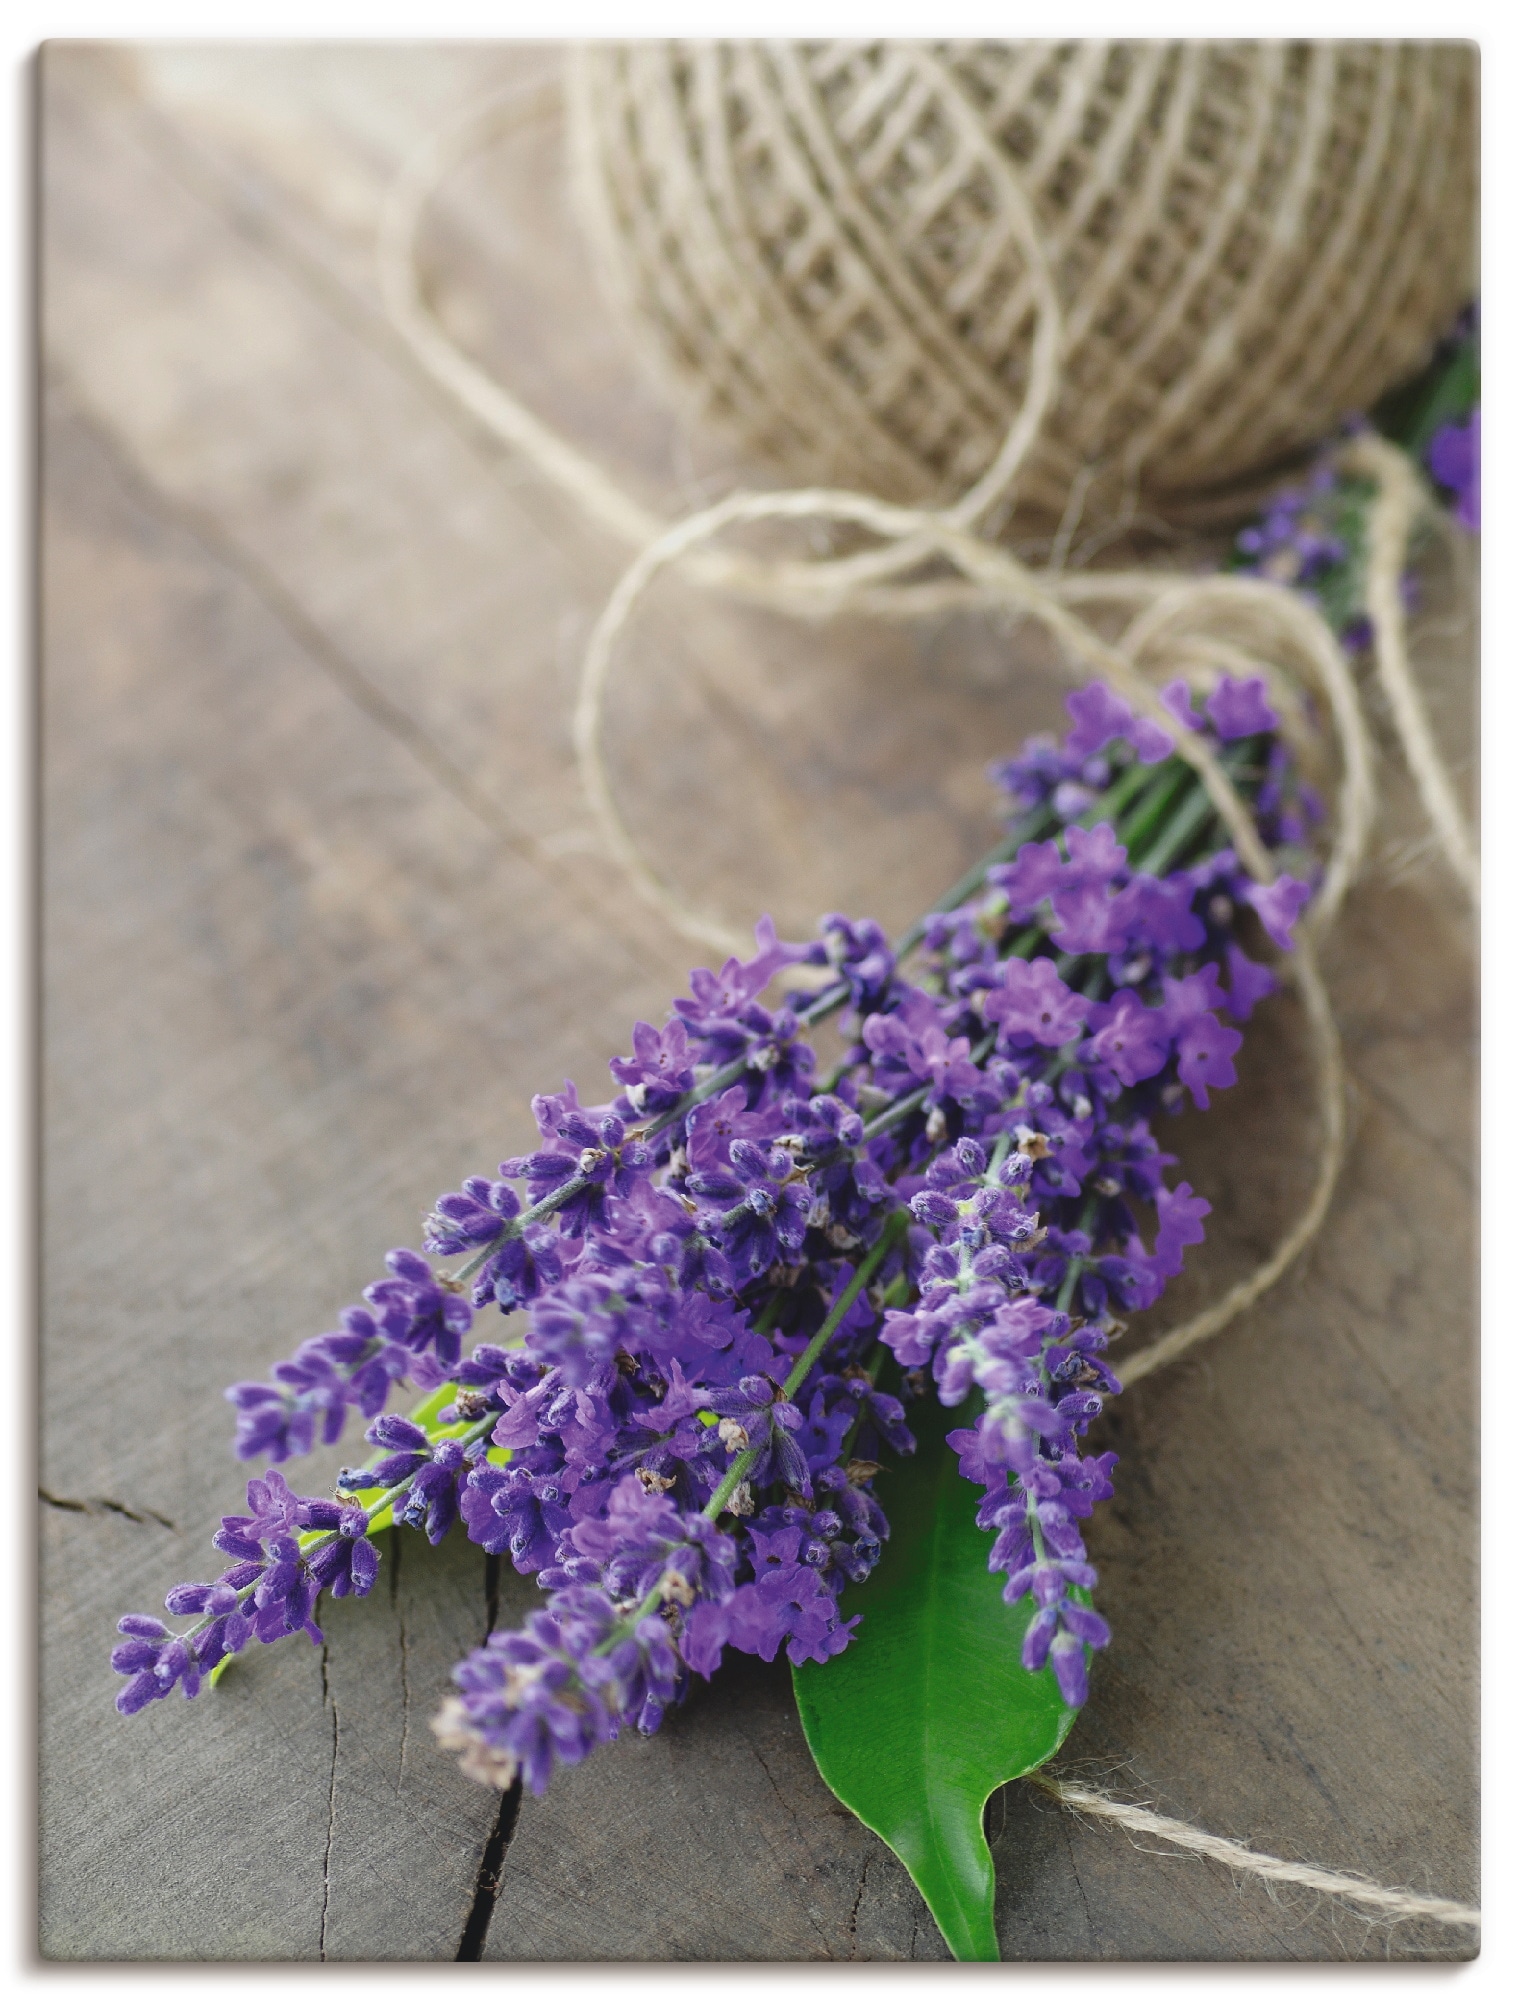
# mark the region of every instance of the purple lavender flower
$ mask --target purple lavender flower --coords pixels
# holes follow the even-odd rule
[[[115,1706],[123,1716],[135,1714],[152,1701],[166,1697],[179,1684],[190,1699],[200,1690],[201,1670],[196,1653],[156,1618],[129,1614],[117,1623],[124,1640],[111,1652],[110,1663],[115,1672],[128,1676],[128,1685],[117,1694]],[[236,1607],[236,1594],[227,1590],[228,1610]],[[183,1596],[183,1590],[170,1595]]]
[[[1252,960],[1232,941],[1228,944],[1226,959],[1230,980],[1227,1003],[1229,1011],[1236,1021],[1248,1021],[1258,1002],[1275,990],[1278,983],[1274,974],[1266,967]]]
[[[1131,708],[1100,680],[1066,697],[1066,707],[1075,725],[1064,745],[1069,755],[1085,759],[1117,739],[1131,743],[1142,763],[1150,764],[1163,760],[1174,749],[1173,741],[1166,731],[1149,719],[1137,717]]]
[[[357,1407],[368,1417],[382,1407],[393,1383],[411,1378],[415,1359],[410,1350],[381,1330],[378,1320],[362,1308],[350,1308],[342,1315],[347,1331],[324,1334],[302,1344],[291,1359],[274,1365],[272,1383],[241,1382],[224,1392],[238,1410],[235,1450],[242,1459],[266,1454],[275,1464],[309,1452],[317,1443],[332,1444],[340,1437],[349,1407]]]
[[[778,1260],[801,1249],[811,1199],[806,1179],[797,1169],[792,1154],[778,1147],[767,1153],[749,1139],[738,1139],[729,1144],[729,1166],[691,1174],[686,1189],[700,1203],[704,1229],[713,1237],[730,1267],[743,1280],[760,1274]]]
[[[988,871],[988,880],[1004,892],[1013,917],[1025,919],[1033,915],[1039,905],[1054,894],[1060,887],[1065,875],[1066,865],[1057,843],[1052,840],[1040,843],[1026,843],[1019,851],[1014,863],[998,865]]]
[[[783,1644],[793,1667],[810,1660],[822,1663],[844,1649],[860,1618],[840,1622],[837,1601],[815,1570],[799,1563],[788,1563],[775,1568],[738,1590],[728,1609],[728,1638],[736,1649],[772,1661]]]
[[[1205,1199],[1194,1195],[1188,1182],[1180,1182],[1174,1190],[1160,1187],[1156,1194],[1158,1225],[1155,1250],[1151,1260],[1153,1268],[1164,1276],[1178,1276],[1182,1269],[1184,1247],[1200,1243],[1205,1239],[1201,1221],[1212,1209]]]
[[[1256,911],[1272,941],[1285,951],[1291,948],[1293,927],[1299,914],[1310,898],[1312,892],[1308,885],[1284,873],[1269,885],[1250,884],[1244,891],[1246,899]]]
[[[237,1559],[216,1583],[179,1585],[168,1593],[164,1606],[173,1616],[196,1615],[196,1622],[187,1632],[175,1634],[158,1619],[131,1615],[117,1625],[126,1642],[112,1650],[111,1665],[129,1681],[116,1698],[117,1711],[129,1716],[179,1686],[187,1699],[197,1695],[207,1674],[224,1658],[240,1651],[252,1636],[266,1644],[302,1632],[319,1644],[322,1636],[312,1617],[318,1594],[326,1587],[336,1596],[367,1594],[377,1573],[378,1557],[371,1543],[362,1540],[369,1526],[366,1513],[337,1503],[294,1495],[278,1471],[248,1482],[248,1514],[225,1517],[212,1545]],[[300,1531],[318,1531],[314,1546],[303,1550]]]
[[[735,1139],[744,1138],[760,1143],[778,1136],[783,1129],[774,1104],[756,1112],[748,1109],[748,1091],[738,1084],[696,1106],[686,1117],[687,1153],[693,1169],[723,1172],[730,1163],[729,1149]]]
[[[1266,697],[1266,683],[1260,676],[1241,680],[1225,676],[1205,700],[1206,711],[1223,742],[1274,732],[1280,725]]]
[[[1236,549],[1250,567],[1271,580],[1303,589],[1312,589],[1347,560],[1349,553],[1344,538],[1333,530],[1328,518],[1334,507],[1336,476],[1328,461],[1317,465],[1304,485],[1278,494],[1260,520],[1237,535]]]
[[[615,1080],[623,1085],[625,1098],[634,1115],[657,1114],[675,1104],[694,1082],[688,1036],[684,1024],[677,1018],[660,1031],[640,1021],[633,1029],[633,1058],[614,1058],[609,1065]]]
[[[1132,1086],[1156,1074],[1163,1068],[1171,1052],[1173,1037],[1164,1010],[1149,1007],[1130,989],[1121,989],[1112,1002],[1102,1008],[1103,1024],[1091,1038],[1091,1051],[1098,1061],[1113,1070],[1123,1085]]]
[[[468,1472],[458,1499],[468,1537],[493,1555],[508,1553],[520,1574],[539,1574],[555,1563],[560,1539],[573,1523],[560,1474],[533,1471],[525,1464],[515,1463],[505,1468],[479,1463]]]
[[[797,1406],[780,1395],[775,1384],[761,1375],[745,1376],[735,1388],[707,1391],[705,1403],[721,1420],[717,1426],[717,1437],[735,1458],[754,1449],[760,1454],[752,1470],[753,1485],[779,1484],[809,1498],[812,1492],[810,1473],[800,1442],[793,1434],[802,1428],[803,1418]]]
[[[364,1509],[316,1499],[305,1504],[303,1516],[307,1528],[330,1531],[330,1536],[309,1557],[308,1570],[317,1591],[327,1590],[335,1597],[368,1595],[378,1573],[379,1561],[377,1549],[366,1537],[370,1519]]]
[[[1163,981],[1165,997],[1162,1012],[1168,1029],[1175,1042],[1178,1078],[1190,1091],[1197,1107],[1207,1109],[1209,1088],[1226,1088],[1237,1080],[1231,1059],[1242,1045],[1242,1035],[1220,1023],[1215,1010],[1221,1001],[1215,967],[1209,965],[1204,973]]]
[[[834,967],[848,984],[850,1002],[861,1015],[878,1013],[890,1004],[896,972],[896,957],[883,930],[872,920],[854,923],[842,915],[834,914],[824,918],[820,926],[826,962]]]
[[[541,1126],[548,1124],[554,1145],[521,1159],[503,1163],[503,1173],[526,1179],[530,1203],[535,1205],[556,1194],[561,1197],[558,1215],[559,1226],[566,1235],[577,1236],[606,1227],[609,1219],[608,1201],[613,1195],[625,1200],[656,1164],[654,1152],[640,1139],[628,1139],[623,1120],[609,1112],[594,1118],[576,1106],[560,1106],[555,1100],[539,1098],[533,1104]]]
[[[687,1608],[699,1600],[722,1606],[733,1596],[736,1550],[733,1541],[701,1513],[682,1514],[665,1495],[634,1477],[621,1480],[613,1488],[606,1515],[582,1520],[568,1531],[567,1542],[578,1555],[588,1559],[598,1568],[597,1580],[615,1600],[635,1603],[656,1592],[663,1602]]]
[[[262,1543],[292,1533],[300,1523],[302,1503],[279,1472],[271,1471],[264,1476],[251,1479],[247,1485],[248,1515],[224,1517],[214,1545],[231,1554],[238,1554],[257,1559],[262,1556]]]
[[[1478,532],[1480,524],[1480,410],[1474,407],[1466,421],[1443,424],[1434,434],[1427,451],[1426,462],[1434,479],[1454,495],[1456,518],[1472,533]]]
[[[467,1774],[506,1789],[520,1774],[531,1791],[542,1794],[555,1764],[573,1765],[654,1706],[660,1713],[679,1685],[680,1664],[668,1626],[659,1617],[644,1617],[626,1636],[610,1598],[589,1587],[555,1592],[545,1610],[533,1614],[522,1632],[496,1633],[454,1670],[459,1695],[449,1699],[433,1726],[441,1748],[462,1752],[461,1763]]]
[[[1008,960],[1001,985],[987,994],[983,1009],[986,1020],[1000,1024],[1000,1043],[1014,1049],[1034,1044],[1048,1048],[1058,1048],[1080,1033],[1091,1011],[1091,1002],[1065,985],[1050,959],[1020,960]]]
[[[520,1213],[520,1199],[507,1180],[489,1181],[481,1177],[470,1177],[459,1192],[442,1194],[424,1224],[424,1245],[432,1254],[447,1256],[472,1250],[482,1243],[493,1242],[500,1236],[504,1224]]]
[[[972,1100],[982,1089],[982,1075],[970,1059],[970,1041],[964,1036],[950,1039],[936,1018],[927,1019],[915,1032],[901,1012],[889,1015],[877,1013],[866,1018],[861,1037],[872,1058],[872,1081],[879,1087],[894,1091],[926,1086],[929,1105]]]
[[[366,1288],[365,1298],[378,1314],[390,1337],[420,1356],[431,1354],[444,1371],[459,1361],[462,1335],[472,1327],[474,1314],[469,1302],[438,1285],[426,1260],[405,1248],[390,1251],[385,1260],[392,1275]]]

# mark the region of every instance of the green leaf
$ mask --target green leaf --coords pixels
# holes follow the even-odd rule
[[[1049,1667],[1032,1676],[1020,1664],[1021,1643],[1033,1609],[1028,1598],[1012,1608],[1001,1601],[1001,1580],[986,1571],[992,1537],[975,1525],[979,1491],[961,1476],[944,1434],[971,1422],[966,1410],[944,1411],[935,1399],[912,1410],[918,1453],[880,1473],[876,1489],[892,1528],[881,1562],[866,1584],[845,1589],[842,1615],[862,1614],[854,1641],[841,1656],[794,1670],[794,1684],[806,1738],[822,1777],[838,1798],[891,1847],[909,1870],[957,1960],[996,1960],[999,1955],[993,1920],[994,1867],[981,1825],[985,1803],[995,1788],[1040,1766],[1061,1746],[1077,1715],[1060,1697]]]

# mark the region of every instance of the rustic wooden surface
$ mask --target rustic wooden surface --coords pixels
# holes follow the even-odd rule
[[[621,557],[423,381],[378,313],[370,250],[378,196],[406,149],[475,95],[552,76],[553,48],[52,46],[40,60],[44,354],[45,1261],[41,1950],[59,1960],[900,1959],[944,1956],[928,1914],[894,1857],[836,1804],[809,1766],[784,1671],[739,1661],[650,1741],[624,1741],[507,1816],[433,1749],[426,1725],[457,1655],[534,1594],[463,1542],[392,1550],[373,1599],[331,1608],[321,1650],[292,1642],[240,1663],[212,1697],[118,1720],[106,1658],[114,1617],[207,1570],[207,1534],[240,1493],[220,1390],[333,1321],[439,1189],[523,1146],[533,1089],[596,1079],[634,1017],[658,1018],[690,961],[601,860],[576,790],[566,731],[574,665]],[[1108,1420],[1123,1470],[1093,1538],[1116,1639],[1061,1766],[1273,1851],[1463,1897],[1475,1896],[1472,1004],[1469,930],[1390,768],[1379,852],[1329,957],[1354,1080],[1354,1146],[1329,1226],[1300,1271],[1212,1348],[1127,1395]],[[618,777],[641,831],[690,894],[741,922],[765,906],[794,934],[835,905],[906,920],[986,841],[985,758],[1057,713],[1049,663],[984,620],[812,634],[669,588],[642,620],[614,715]],[[671,509],[723,485],[721,455],[691,455],[638,375],[579,258],[550,116],[451,182],[425,240],[430,277],[455,330],[543,409]],[[1363,1918],[1077,1822],[1019,1786],[990,1807],[1007,1958],[1312,1959],[1466,1956],[1467,1934]],[[1238,1090],[1165,1136],[1216,1210],[1210,1243],[1166,1315],[1245,1268],[1304,1192],[1311,1157],[1300,1024],[1281,999],[1253,1027]],[[1467,765],[1474,731],[1469,596],[1431,559],[1422,660],[1448,750]]]

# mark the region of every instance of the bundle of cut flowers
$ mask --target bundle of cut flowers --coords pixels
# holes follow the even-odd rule
[[[762,921],[753,958],[695,972],[665,1025],[637,1024],[603,1103],[581,1104],[574,1085],[533,1099],[539,1147],[439,1197],[416,1247],[392,1250],[386,1274],[264,1381],[233,1387],[238,1456],[268,1462],[213,1539],[227,1567],[167,1594],[177,1632],[155,1617],[124,1617],[113,1657],[126,1716],[178,1688],[191,1697],[251,1643],[318,1633],[318,1598],[368,1595],[381,1565],[376,1536],[394,1524],[438,1542],[454,1528],[541,1585],[543,1607],[460,1662],[434,1729],[471,1778],[534,1791],[629,1728],[648,1732],[732,1651],[791,1662],[809,1742],[829,1784],[903,1856],[957,1955],[996,1956],[981,1808],[991,1789],[1053,1755],[1087,1697],[1093,1655],[1110,1643],[1082,1526],[1113,1490],[1116,1456],[1085,1441],[1119,1383],[1108,1354],[1130,1317],[1154,1307],[1209,1214],[1157,1137],[1157,1120],[1233,1084],[1241,1035],[1313,890],[1319,801],[1297,771],[1263,680],[1221,677],[1200,702],[1184,680],[1164,690],[1171,731],[1137,715],[1100,681],[1070,695],[1065,738],[1037,737],[995,770],[1012,822],[1000,845],[895,945],[874,922],[828,916],[814,943],[787,945]],[[1229,773],[1279,871],[1264,889],[1245,873],[1178,737],[1200,731]],[[277,1467],[339,1437],[356,1411],[373,1452],[322,1497],[297,1494]],[[1313,487],[1239,550],[1255,562],[1304,535]],[[831,1016],[843,1051],[823,1072],[808,1033]],[[420,1392],[409,1416],[385,1408],[393,1390]]]
[[[271,1468],[213,1539],[229,1566],[213,1581],[181,1584],[165,1600],[187,1629],[129,1616],[114,1654],[125,1715],[204,1678],[250,1642],[318,1634],[318,1596],[367,1595],[380,1567],[375,1535],[393,1522],[440,1541],[453,1525],[544,1587],[544,1608],[463,1660],[436,1729],[472,1776],[535,1790],[630,1725],[646,1731],[731,1649],[825,1667],[869,1638],[868,1584],[894,1526],[876,1483],[884,1464],[924,1446],[930,1404],[960,1415],[946,1442],[976,1494],[983,1562],[1017,1639],[1014,1666],[1056,1721],[1087,1699],[1089,1655],[1109,1642],[1080,1525],[1112,1490],[1114,1454],[1083,1451],[1085,1433],[1119,1385],[1105,1355],[1125,1316],[1155,1303],[1208,1214],[1153,1133],[1155,1116],[1232,1084],[1241,1024],[1276,982],[1258,946],[1285,946],[1309,890],[1308,836],[1320,807],[1295,776],[1261,681],[1224,679],[1197,711],[1183,682],[1166,694],[1177,725],[1212,740],[1286,872],[1264,890],[1245,876],[1190,765],[1100,682],[1072,695],[1065,742],[1036,738],[996,773],[1017,815],[1007,840],[895,950],[877,924],[830,916],[813,945],[782,945],[762,922],[754,958],[695,973],[666,1026],[636,1025],[606,1103],[582,1105],[573,1086],[533,1100],[540,1148],[439,1197],[417,1248],[391,1251],[386,1275],[264,1382],[234,1387],[239,1456],[280,1464],[338,1438],[356,1410],[375,1453],[325,1497],[300,1496]],[[777,972],[815,966],[823,984],[804,1004],[764,1004]],[[841,1015],[845,1053],[821,1076],[806,1031]],[[409,1417],[384,1409],[395,1386],[426,1392]],[[480,1342],[479,1314],[506,1315],[501,1338]]]

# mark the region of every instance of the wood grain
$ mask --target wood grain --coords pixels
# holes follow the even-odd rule
[[[41,1950],[55,1960],[380,1960],[495,1959],[913,1959],[944,1950],[905,1872],[829,1795],[810,1767],[784,1673],[739,1661],[650,1740],[619,1743],[507,1817],[433,1749],[426,1727],[455,1657],[535,1595],[463,1542],[388,1548],[375,1596],[323,1612],[325,1639],[241,1660],[214,1696],[118,1721],[105,1659],[113,1618],[207,1568],[207,1534],[241,1491],[220,1391],[332,1322],[439,1190],[526,1143],[529,1095],[569,1074],[590,1088],[634,1017],[658,1019],[690,961],[600,859],[576,786],[566,727],[576,660],[621,558],[421,380],[378,312],[370,249],[380,194],[406,149],[485,88],[532,88],[558,60],[553,48],[51,46],[41,57],[45,472],[43,532],[44,1220]],[[1218,1344],[1135,1389],[1106,1419],[1123,1468],[1093,1541],[1116,1638],[1063,1767],[1270,1850],[1462,1897],[1475,1894],[1472,944],[1391,761],[1380,846],[1329,957],[1355,1085],[1353,1153],[1328,1228],[1299,1271]],[[906,921],[986,842],[985,760],[1058,715],[1059,676],[1026,637],[965,617],[905,633],[852,624],[818,635],[668,585],[641,618],[612,714],[617,775],[641,834],[684,889],[737,922],[768,906],[793,933],[834,905]],[[459,337],[671,512],[733,475],[716,449],[685,445],[600,307],[565,210],[554,125],[539,120],[445,189],[423,248],[432,285]],[[1463,1957],[1463,1933],[1382,1924],[1132,1845],[1014,1786],[991,1805],[1006,1957],[1242,1960]],[[1237,1091],[1164,1135],[1216,1210],[1207,1250],[1163,1310],[1171,1317],[1245,1268],[1302,1197],[1311,1156],[1300,1023],[1281,998],[1253,1026]],[[1473,589],[1430,551],[1421,665],[1449,753],[1471,763]],[[317,1491],[341,1446],[300,1477]]]

